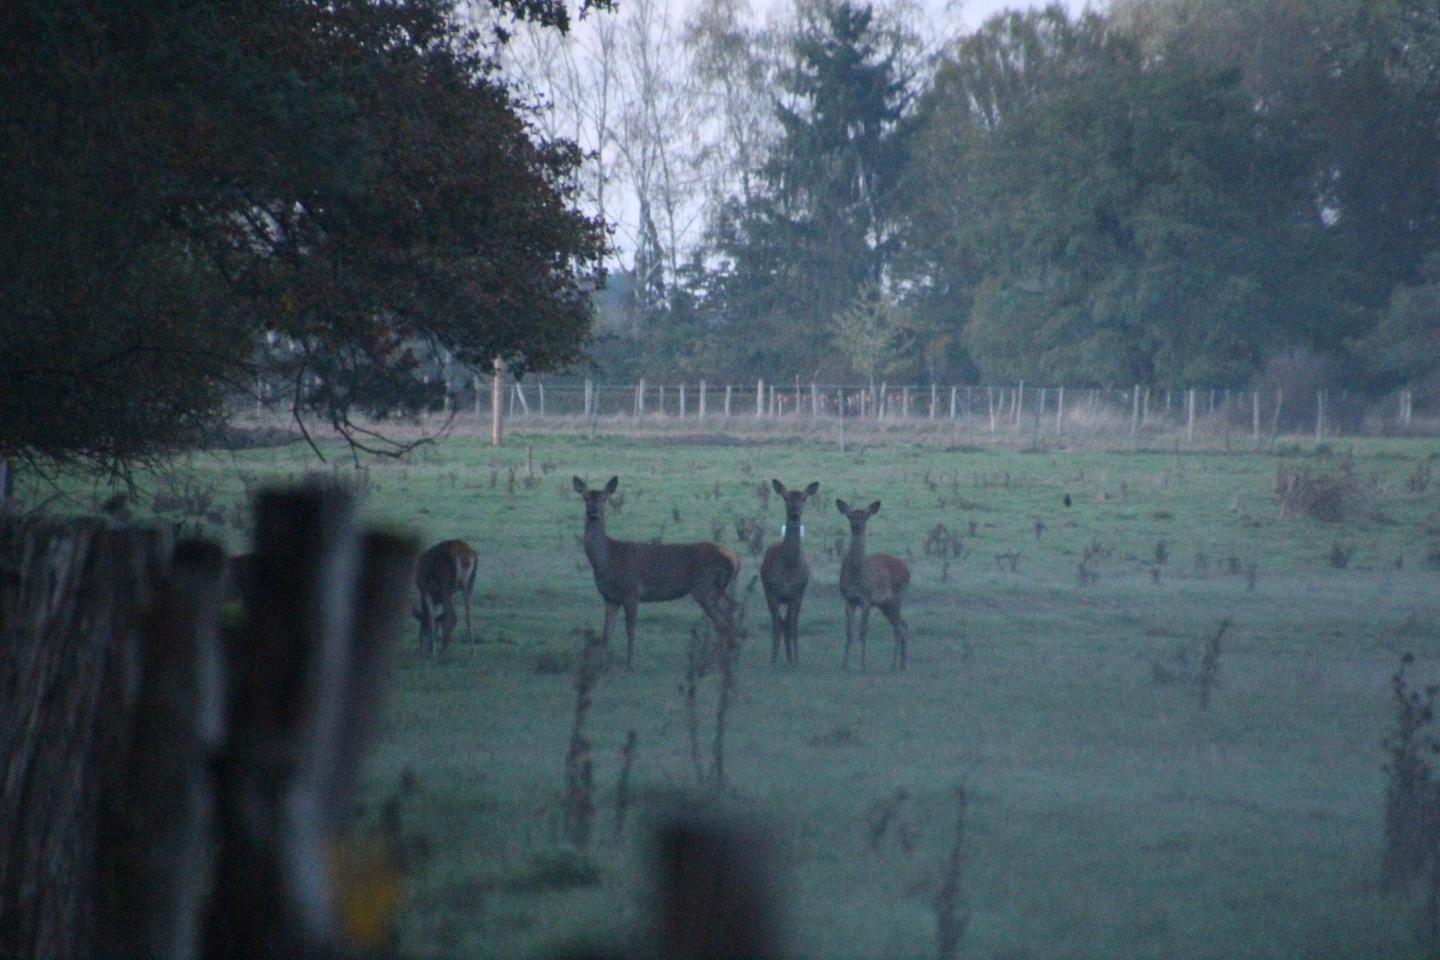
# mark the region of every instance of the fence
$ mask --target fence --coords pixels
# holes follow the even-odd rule
[[[1136,385],[1126,388],[1011,385],[847,385],[759,379],[753,384],[695,382],[611,384],[589,379],[582,381],[513,380],[502,376],[448,382],[445,413],[491,419],[498,434],[500,420],[532,421],[544,418],[626,421],[779,421],[889,424],[952,421],[967,430],[982,433],[1023,432],[1063,434],[1071,429],[1139,434],[1159,430],[1183,429],[1192,440],[1199,423],[1212,432],[1250,436],[1257,442],[1280,433],[1313,433],[1316,439],[1359,432],[1408,431],[1418,427],[1412,390],[1377,398],[1341,389],[1291,390],[1243,390],[1228,388],[1165,389]]]

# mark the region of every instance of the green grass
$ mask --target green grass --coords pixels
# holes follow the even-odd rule
[[[433,853],[414,877],[402,942],[418,956],[530,956],[582,938],[616,944],[645,917],[643,820],[701,791],[692,772],[682,695],[688,636],[702,616],[692,602],[642,606],[634,672],[615,667],[600,679],[587,729],[595,748],[599,838],[585,863],[559,850],[563,761],[575,704],[571,675],[536,665],[576,662],[580,627],[599,627],[603,611],[577,539],[583,520],[569,477],[620,478],[624,510],[609,517],[613,537],[710,540],[715,523],[734,547],[734,518],[761,515],[773,541],[783,518],[777,497],[762,508],[759,485],[822,483],[806,515],[806,545],[815,569],[802,620],[798,669],[771,668],[769,619],[756,589],[727,738],[725,809],[768,826],[785,873],[790,952],[803,957],[933,957],[935,891],[953,833],[953,788],[963,783],[971,796],[963,890],[972,915],[962,954],[985,957],[1419,957],[1417,897],[1380,891],[1384,738],[1390,722],[1389,681],[1403,650],[1418,655],[1417,677],[1440,678],[1440,573],[1425,562],[1440,543],[1437,491],[1411,492],[1404,481],[1440,443],[1415,440],[1331,441],[1332,452],[1294,451],[1320,470],[1351,450],[1375,510],[1342,524],[1277,519],[1274,455],[1153,451],[937,449],[893,439],[857,454],[802,440],[717,448],[637,439],[516,436],[499,452],[463,436],[402,463],[371,463],[366,511],[375,519],[420,530],[427,541],[463,536],[481,552],[474,642],[426,660],[407,634],[366,788],[374,798],[391,792],[405,767],[419,778],[405,828],[427,838]],[[833,545],[845,530],[834,499],[884,503],[870,527],[870,546],[911,560],[909,672],[890,674],[890,627],[872,617],[868,673],[840,671],[845,629]],[[228,508],[251,482],[313,468],[308,452],[296,447],[192,459],[180,468]],[[1231,619],[1211,709],[1202,713],[1194,686],[1153,682],[1152,665],[1202,641]],[[891,839],[870,850],[866,809],[904,787],[919,840],[910,854]],[[610,835],[621,748],[630,729],[638,733],[633,829],[620,841]],[[966,542],[947,583],[921,543],[938,522]],[[1076,567],[1087,545],[1104,547],[1096,584],[1080,587]],[[539,483],[507,490],[507,466],[522,468],[531,443]],[[1337,541],[1356,549],[1348,569],[1332,569],[1326,558]],[[1226,570],[1229,557],[1258,568],[1256,590]],[[701,697],[707,748],[715,693],[713,677]],[[1157,584],[1149,572],[1160,540],[1170,552]],[[995,553],[1019,552],[1017,573],[999,570]],[[742,588],[759,567],[746,555]],[[218,530],[238,547],[239,529]]]

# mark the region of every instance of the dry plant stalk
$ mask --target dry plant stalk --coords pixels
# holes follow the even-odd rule
[[[1211,693],[1218,684],[1218,672],[1222,641],[1230,628],[1232,622],[1227,618],[1222,621],[1217,631],[1207,643],[1199,669],[1198,682],[1200,693],[1200,706],[1202,710],[1208,710]]]
[[[637,735],[634,730],[629,730],[622,752],[622,766],[617,784],[614,835],[617,839],[622,837],[630,805],[630,782],[636,755]]]
[[[599,676],[604,650],[603,641],[592,629],[584,630],[584,644],[575,677],[576,703],[571,739],[566,753],[564,811],[566,837],[577,849],[587,849],[592,832],[595,810],[591,743],[584,734],[584,724],[593,699],[593,690]]]
[[[944,869],[941,887],[936,900],[938,951],[939,960],[953,960],[957,957],[968,925],[969,910],[965,907],[962,886],[962,874],[964,863],[964,842],[968,802],[967,794],[963,786],[957,789],[957,823],[954,843]]]

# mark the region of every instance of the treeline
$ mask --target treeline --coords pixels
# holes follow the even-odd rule
[[[588,198],[620,223],[628,260],[599,298],[602,318],[592,358],[607,379],[800,375],[804,378],[1239,386],[1298,378],[1378,392],[1409,386],[1426,402],[1440,392],[1440,14],[1429,0],[1116,0],[1107,11],[1072,15],[1060,6],[994,17],[972,33],[941,37],[904,6],[808,0],[761,28],[737,0],[703,0],[677,23],[650,0],[636,0],[595,32],[579,58],[550,56],[537,86],[576,94],[552,97],[550,117],[568,116],[583,143],[589,123],[598,134],[585,176]]]

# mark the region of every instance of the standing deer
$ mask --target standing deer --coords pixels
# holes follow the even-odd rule
[[[573,478],[574,489],[582,496],[585,507],[584,548],[605,607],[603,638],[608,647],[617,611],[624,609],[627,640],[626,666],[633,667],[633,646],[638,603],[671,601],[691,595],[724,638],[733,635],[735,598],[728,592],[738,576],[741,561],[734,552],[711,542],[680,544],[652,544],[612,539],[605,534],[604,503],[618,488],[618,477],[612,477],[603,489],[591,490],[578,476]]]
[[[447,647],[457,619],[454,607],[454,595],[458,590],[464,602],[467,641],[471,640],[471,599],[478,566],[478,553],[462,540],[452,539],[440,542],[423,553],[417,560],[415,578],[420,597],[420,607],[412,611],[420,625],[420,645],[426,654],[433,652],[436,621],[434,614],[437,607],[442,610],[439,620],[442,653]]]
[[[860,616],[859,644],[861,670],[865,670],[866,634],[871,606],[879,607],[894,628],[896,641],[891,669],[904,669],[907,661],[908,626],[901,615],[901,606],[910,578],[909,566],[899,558],[886,554],[865,555],[865,532],[868,521],[880,508],[880,501],[875,501],[867,509],[851,510],[844,500],[836,500],[837,509],[848,519],[851,529],[850,547],[843,560],[840,573],[840,589],[846,604],[846,646],[843,664],[847,668],[851,644],[854,638],[854,618],[858,608]]]
[[[772,622],[772,664],[777,662],[783,637],[787,663],[793,665],[798,662],[798,628],[799,614],[811,571],[810,565],[803,553],[801,541],[803,530],[801,522],[805,502],[820,488],[816,481],[802,491],[788,490],[778,479],[772,479],[772,486],[784,502],[786,517],[782,540],[770,546],[763,557],[760,576]],[[781,606],[786,608],[782,616]]]

